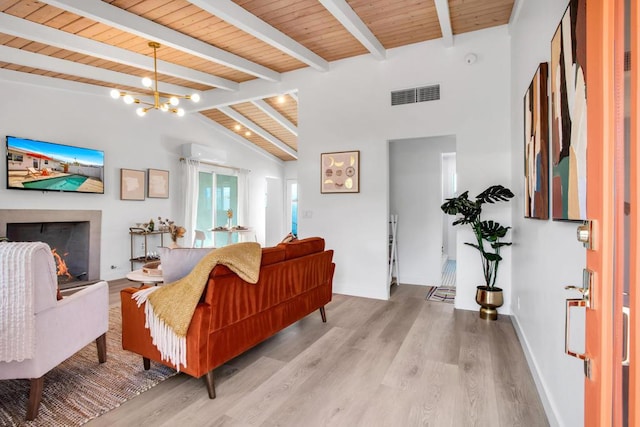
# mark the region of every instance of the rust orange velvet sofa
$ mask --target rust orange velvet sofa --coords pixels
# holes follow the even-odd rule
[[[181,366],[181,371],[197,378],[204,376],[210,398],[215,398],[213,375],[214,369],[316,310],[320,311],[322,321],[326,322],[324,307],[332,299],[332,282],[335,265],[332,261],[333,250],[325,250],[324,238],[313,237],[262,249],[262,257],[259,279],[256,284],[248,284],[226,267],[221,265],[214,267],[209,276],[208,282],[191,321],[187,334],[187,367]],[[124,349],[140,354],[143,358],[145,369],[149,369],[151,360],[176,368],[173,364],[162,360],[159,352],[152,342],[149,332],[145,327],[144,304],[139,308],[130,296],[140,288],[128,288],[121,291],[122,315],[122,344]]]

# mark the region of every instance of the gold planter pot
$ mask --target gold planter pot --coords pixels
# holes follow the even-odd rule
[[[476,301],[481,307],[479,311],[480,318],[488,320],[497,320],[498,316],[497,307],[503,306],[503,294],[501,288],[494,287],[493,289],[489,289],[485,286],[477,286]]]

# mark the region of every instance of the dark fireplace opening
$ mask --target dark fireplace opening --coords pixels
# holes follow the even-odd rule
[[[79,221],[77,222],[48,222],[26,223],[7,223],[7,236],[10,241],[25,241],[32,242],[39,241],[47,243],[50,247],[56,264],[58,284],[61,289],[65,289],[77,286],[82,282],[86,282],[89,276],[90,230],[90,221]]]

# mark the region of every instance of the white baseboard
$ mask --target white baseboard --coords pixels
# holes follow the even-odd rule
[[[557,410],[548,397],[546,384],[538,372],[540,372],[534,357],[531,352],[530,347],[519,325],[516,315],[511,315],[511,320],[522,347],[526,359],[536,385],[536,388],[540,397],[548,420],[551,427],[561,427],[557,414]]]

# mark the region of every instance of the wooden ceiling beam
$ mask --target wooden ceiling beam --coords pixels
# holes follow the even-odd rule
[[[349,5],[345,0],[320,0],[320,2],[362,45],[376,58],[380,60],[386,59],[386,50],[376,37],[362,20]]]
[[[126,32],[151,40],[206,60],[226,66],[269,81],[280,81],[280,73],[251,61],[149,20],[99,0],[42,0],[46,3],[81,16],[86,17]]]
[[[25,66],[84,78],[112,83],[116,86],[140,87],[140,92],[148,90],[141,86],[141,80],[139,77],[67,60],[30,52],[25,50],[17,49],[5,46],[0,46],[0,61],[8,62]],[[159,82],[161,93],[170,93],[176,95],[184,95],[194,93],[193,89],[167,83]],[[109,93],[106,88],[102,88],[105,94]]]
[[[247,118],[230,107],[219,107],[218,110],[229,117],[236,121],[243,126],[261,137],[282,151],[296,159],[298,158],[297,152],[281,141]]]
[[[297,91],[297,82],[285,78],[282,82],[273,83],[262,80],[256,79],[240,83],[238,91],[233,92],[216,90],[214,89],[201,92],[201,101],[196,105],[184,109],[188,112],[204,111],[241,103],[278,96],[284,94],[291,94]],[[312,70],[306,69],[312,72]]]
[[[453,47],[453,34],[450,16],[449,5],[448,0],[434,0],[439,21],[443,39],[443,43],[445,47]]]
[[[319,71],[329,71],[329,63],[321,57],[312,51],[230,0],[187,0],[191,3],[210,13],[247,33],[272,46],[308,65]]]
[[[274,120],[288,131],[297,137],[298,133],[297,126],[292,123],[276,110],[263,100],[259,99],[250,102]]]
[[[149,57],[103,43],[70,34],[44,25],[38,24],[0,12],[0,27],[3,33],[52,46],[131,66],[153,72],[153,62]],[[164,61],[158,60],[158,67],[163,74],[231,91],[238,90],[238,83],[185,67]]]
[[[109,102],[109,98],[105,96],[105,89],[104,87],[52,77],[6,69],[0,69],[0,80],[20,84],[25,84],[44,87],[76,93],[82,93],[101,96]]]

